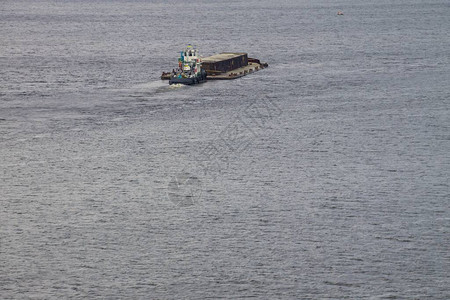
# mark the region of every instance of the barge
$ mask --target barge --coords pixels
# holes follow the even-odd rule
[[[187,79],[181,80],[184,78],[191,78],[199,75],[192,75],[200,72],[200,77],[199,83],[205,80],[227,80],[239,78],[265,68],[269,65],[254,58],[249,58],[247,53],[230,52],[226,52],[207,57],[200,58],[196,49],[192,48],[192,46],[189,46],[181,55],[179,59],[179,68],[170,72],[163,72],[161,76],[161,80],[169,80],[170,84],[178,83],[185,84],[193,84],[193,79]],[[185,65],[185,61],[190,62],[195,61],[194,65]],[[193,56],[189,56],[190,50]]]

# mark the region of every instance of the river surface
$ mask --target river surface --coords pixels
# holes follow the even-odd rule
[[[450,299],[450,245],[450,2],[442,0],[380,1],[292,1],[196,1],[23,1],[1,0],[0,5],[0,299],[61,299],[65,298],[114,299]],[[192,87],[171,87],[159,78],[161,72],[175,69],[179,52],[189,43],[196,45],[204,56],[222,52],[245,52],[270,64],[268,68],[234,81],[212,81]]]

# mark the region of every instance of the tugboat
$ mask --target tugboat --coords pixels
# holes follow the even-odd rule
[[[186,49],[180,53],[180,57],[178,60],[178,68],[172,70],[169,81],[170,85],[174,84],[178,84],[191,85],[200,83],[206,81],[207,76],[206,71],[202,69],[202,64],[197,50],[190,45],[188,45]]]

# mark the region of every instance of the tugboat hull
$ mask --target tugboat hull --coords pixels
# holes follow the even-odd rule
[[[206,81],[205,79],[193,78],[184,78],[172,77],[169,81],[169,83],[170,85],[175,84],[192,85],[204,82]]]
[[[169,83],[170,85],[175,84],[192,85],[204,82],[206,81],[206,72],[203,71],[200,76],[183,78],[184,77],[173,76],[170,78]]]
[[[169,85],[176,84],[191,85],[196,84],[195,79],[193,78],[184,78],[172,77],[169,81]]]

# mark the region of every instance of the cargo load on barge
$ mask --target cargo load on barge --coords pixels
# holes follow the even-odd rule
[[[205,72],[206,80],[225,80],[238,78],[262,69],[268,66],[268,64],[260,62],[260,60],[253,58],[249,58],[247,53],[231,52],[225,52],[207,57],[201,58],[196,57],[197,61],[197,68],[201,68],[202,71]],[[174,69],[171,73],[162,72],[161,79],[168,79],[170,84],[177,83],[188,84],[190,83],[176,82],[180,80],[174,79],[174,73],[179,78],[181,73],[176,73]],[[181,59],[183,61],[183,51]]]

